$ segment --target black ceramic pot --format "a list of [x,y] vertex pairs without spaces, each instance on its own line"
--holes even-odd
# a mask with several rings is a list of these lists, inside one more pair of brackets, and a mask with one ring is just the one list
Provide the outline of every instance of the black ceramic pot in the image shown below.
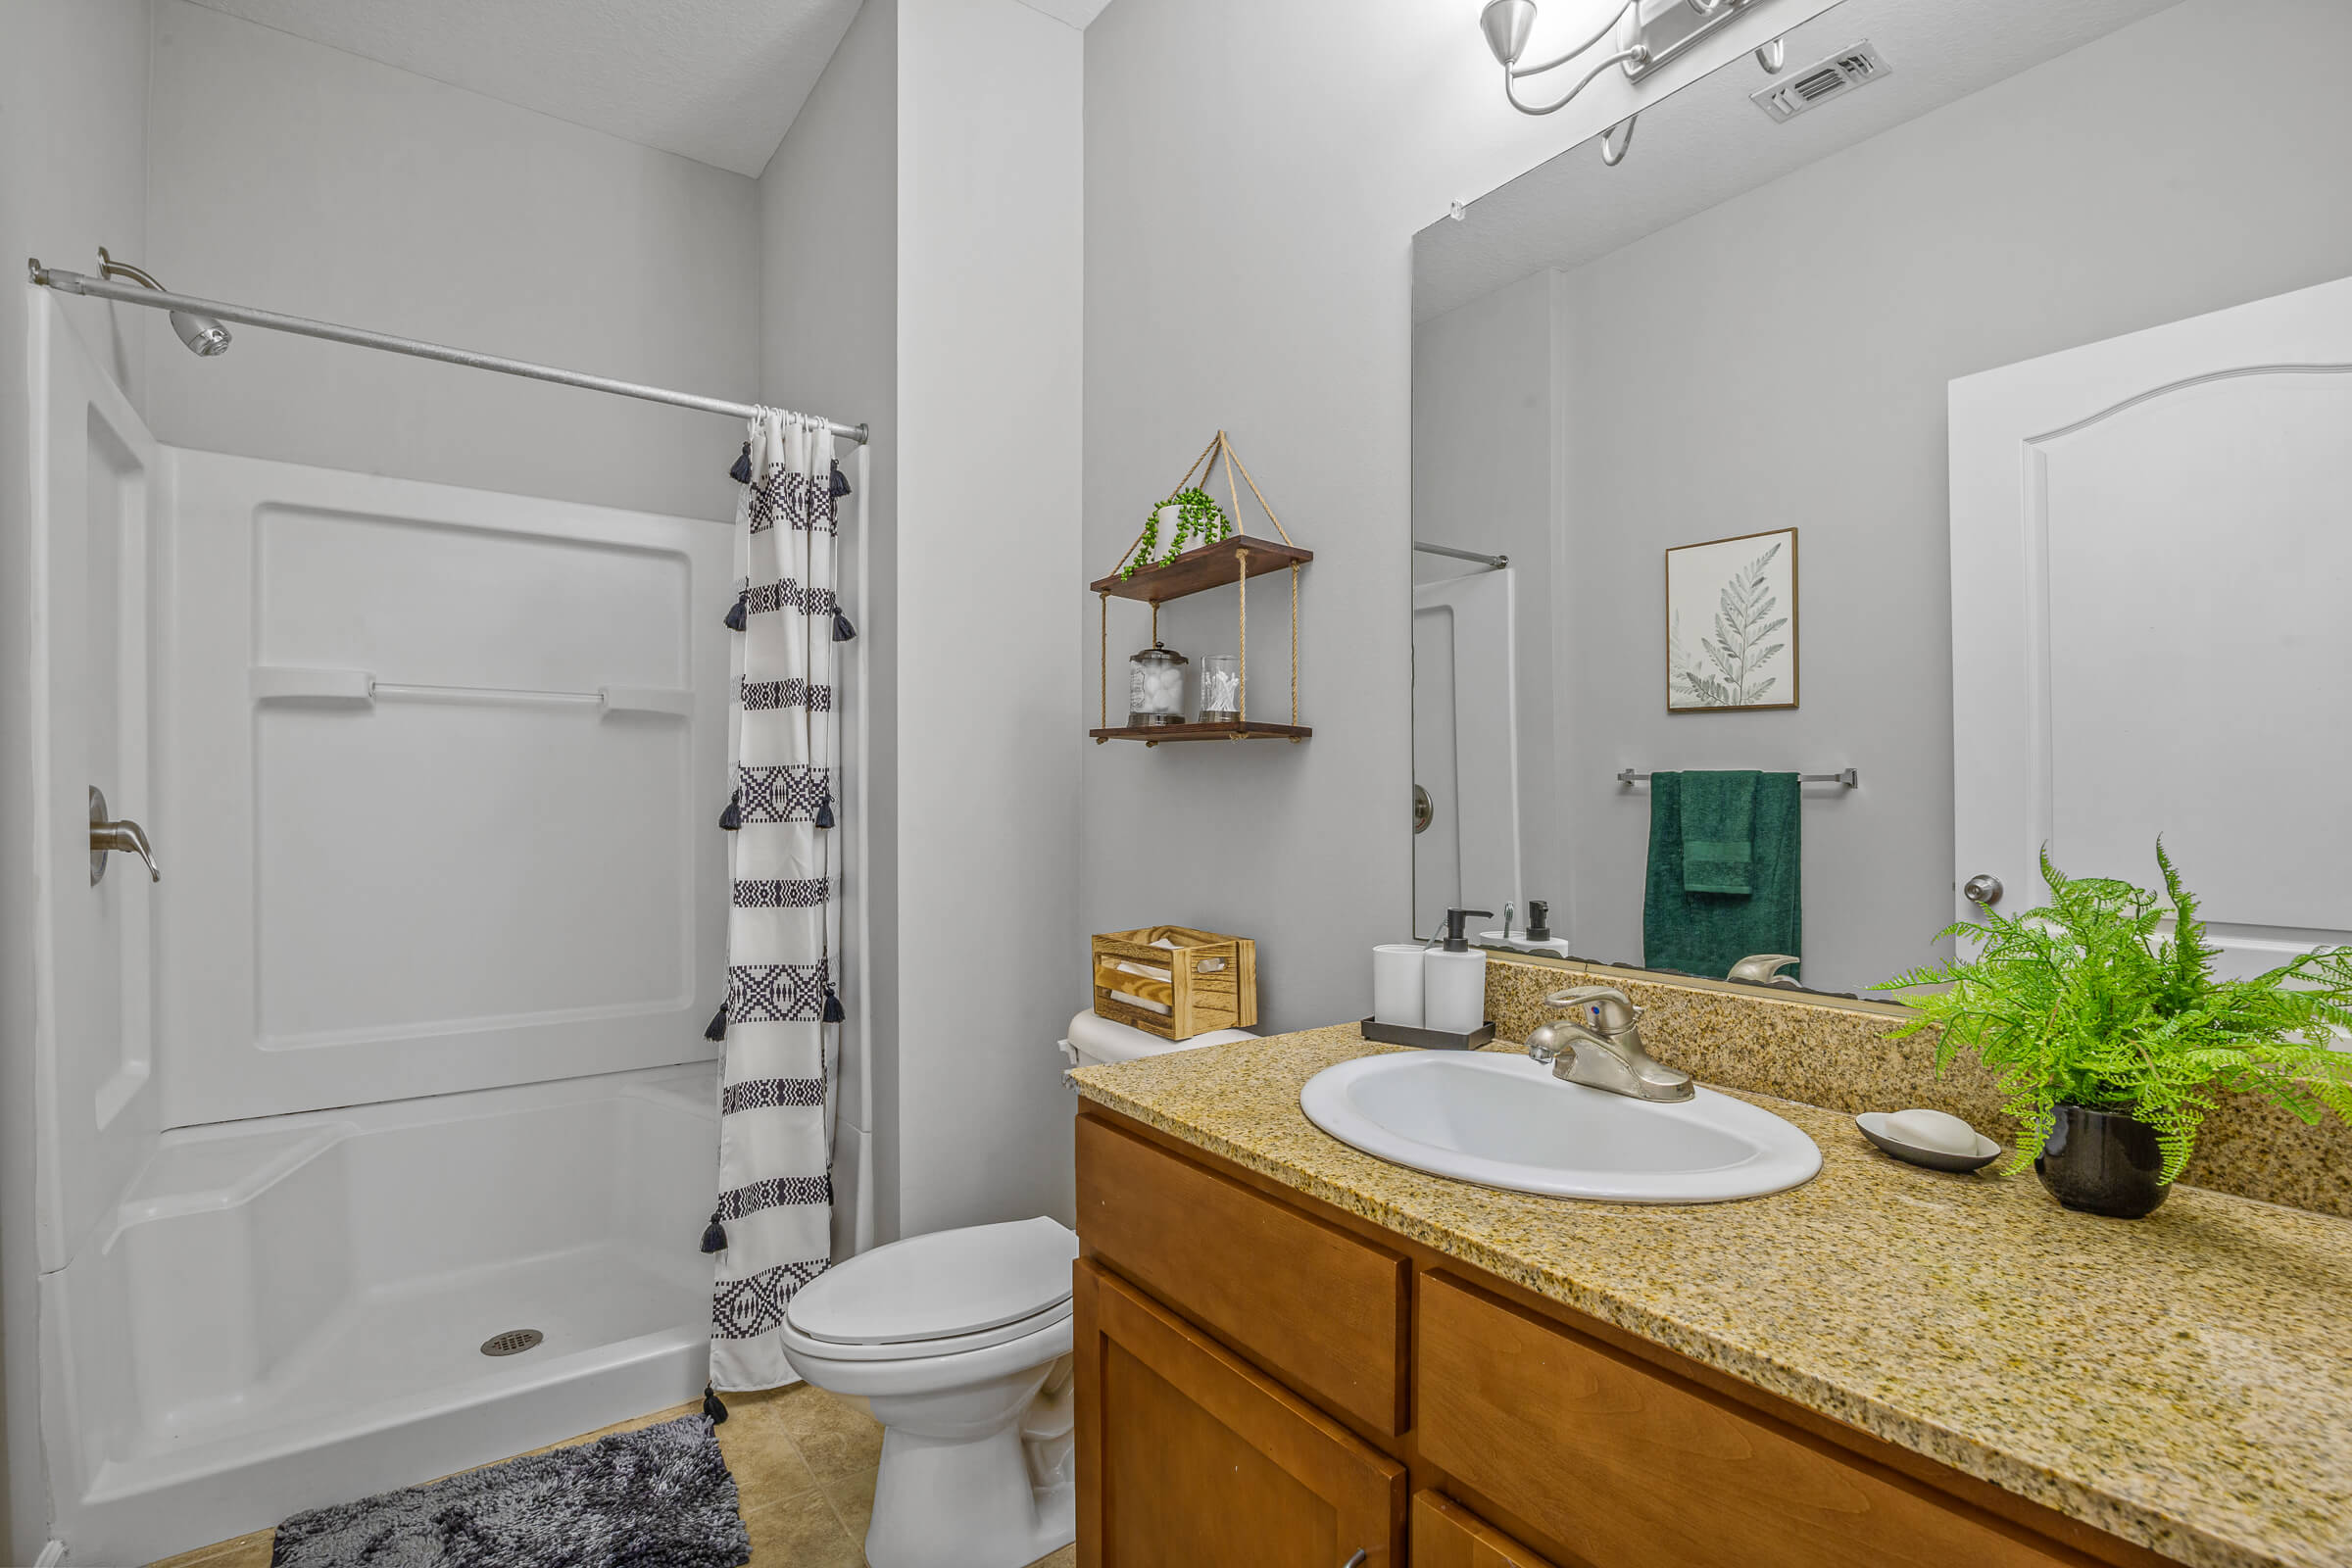
[[2063,1104],[2057,1106],[2050,1135],[2034,1167],[2044,1186],[2065,1208],[2118,1218],[2142,1218],[2163,1203],[2170,1188],[2157,1182],[2163,1159],[2155,1130],[2125,1112]]

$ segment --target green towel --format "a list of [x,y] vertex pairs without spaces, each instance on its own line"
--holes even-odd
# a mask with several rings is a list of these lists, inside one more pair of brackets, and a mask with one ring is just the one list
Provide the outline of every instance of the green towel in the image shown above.
[[1791,773],[1713,775],[1751,779],[1745,895],[1692,890],[1689,883],[1684,808],[1692,782],[1710,775],[1664,772],[1652,774],[1649,853],[1644,906],[1644,963],[1649,966],[1721,979],[1742,956],[1775,953],[1801,954],[1801,846],[1798,775]]
[[1681,774],[1681,843],[1684,857],[1683,889],[1688,892],[1748,896],[1754,891],[1751,882],[1753,812],[1757,783],[1762,774],[1754,771],[1697,771]]

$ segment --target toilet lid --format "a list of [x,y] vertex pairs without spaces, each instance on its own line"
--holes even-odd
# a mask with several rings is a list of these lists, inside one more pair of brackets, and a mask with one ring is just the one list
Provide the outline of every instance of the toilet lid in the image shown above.
[[901,1344],[973,1334],[1040,1315],[1069,1299],[1078,1244],[1075,1234],[1051,1218],[1039,1218],[938,1232],[895,1242],[837,1265],[796,1293],[786,1311],[792,1327],[811,1339],[856,1345]]

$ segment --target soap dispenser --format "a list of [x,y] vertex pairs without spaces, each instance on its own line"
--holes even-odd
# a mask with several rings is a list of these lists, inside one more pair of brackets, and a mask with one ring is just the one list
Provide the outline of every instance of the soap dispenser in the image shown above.
[[1468,1034],[1481,1028],[1486,1020],[1485,994],[1487,953],[1469,947],[1465,927],[1471,917],[1492,917],[1493,911],[1454,908],[1446,911],[1445,943],[1425,954],[1424,998],[1425,1028],[1451,1034]]

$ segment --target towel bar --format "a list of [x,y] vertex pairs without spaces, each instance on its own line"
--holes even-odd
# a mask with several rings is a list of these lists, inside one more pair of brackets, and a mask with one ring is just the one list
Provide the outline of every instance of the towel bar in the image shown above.
[[[1836,783],[1847,789],[1858,789],[1858,770],[1850,767],[1838,772],[1799,775],[1800,783]],[[1630,787],[1636,783],[1650,778],[1652,774],[1628,768],[1618,772],[1615,777],[1621,786]]]

